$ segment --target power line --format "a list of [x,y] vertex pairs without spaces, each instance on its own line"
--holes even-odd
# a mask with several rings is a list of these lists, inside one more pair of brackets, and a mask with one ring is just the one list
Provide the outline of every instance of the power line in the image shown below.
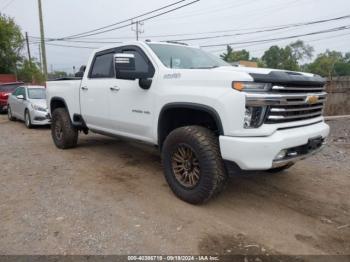
[[[136,22],[132,21],[140,17],[147,16],[145,15],[153,13],[167,8],[174,5],[178,4],[182,2],[187,0],[182,0],[173,4],[160,8],[153,10],[135,17],[134,17],[115,23],[111,25],[105,26],[102,28],[91,30],[90,29],[91,33],[86,32],[65,37],[53,39],[50,39],[50,41],[62,40],[69,39],[74,39],[89,36],[101,34],[117,30],[123,28],[128,27],[136,23]],[[178,6],[178,7],[170,9],[170,10],[162,12],[156,15],[154,15],[150,17],[138,20],[139,22],[143,22],[154,18],[163,15],[177,10],[193,4],[200,1],[201,0],[196,0],[186,4]],[[130,21],[128,24],[101,31],[100,30],[111,27],[120,24],[122,24],[127,22]]]
[[179,4],[179,3],[187,1],[188,0],[181,0],[174,3],[158,8],[151,11],[146,12],[137,16],[120,21],[112,24],[95,29],[91,30],[81,33],[68,36],[62,38],[70,38],[87,34],[102,30],[107,28],[111,27],[128,22],[153,13],[156,12],[157,12],[175,5]]
[[[350,35],[350,33],[343,33],[345,34],[340,34],[332,36],[329,36],[321,38],[314,39],[308,40],[303,40],[303,41],[308,43],[311,42],[327,40],[332,40],[332,39],[345,36]],[[248,45],[241,46],[237,46],[236,45],[235,50],[237,50],[241,48],[246,48],[252,46],[260,45],[266,43],[257,43]],[[226,51],[226,49],[219,49],[217,50],[210,50],[209,52],[213,53],[217,53]],[[250,52],[254,52],[266,50],[266,48],[261,48],[257,49],[249,50]],[[275,40],[278,41],[282,41],[280,40]]]
[[219,38],[226,37],[236,36],[253,34],[258,33],[268,32],[281,30],[289,28],[305,26],[319,24],[333,21],[337,21],[350,18],[350,15],[345,15],[347,16],[343,16],[334,18],[320,20],[302,23],[291,24],[286,26],[282,26],[274,28],[261,30],[254,31],[241,33],[232,34],[228,34],[211,36],[198,37],[192,38],[176,39],[170,40],[173,41],[187,41],[202,40]]
[[[317,20],[306,22],[293,23],[267,27],[258,27],[238,29],[233,29],[212,31],[200,32],[172,34],[154,35],[148,35],[143,38],[155,38],[176,36],[199,35],[217,33],[233,32],[237,31],[252,30],[258,30],[256,31],[246,32],[234,34],[228,34],[217,36],[207,36],[195,38],[175,39],[171,41],[187,41],[207,39],[232,36],[254,34],[264,32],[268,32],[286,29],[294,27],[298,27],[323,23],[335,21],[350,18],[350,14],[338,17],[332,18],[327,19]],[[123,36],[125,37],[88,38],[82,37],[81,43],[105,43],[109,44],[114,43],[120,43],[122,42],[108,41],[94,41],[92,40],[114,39],[118,40],[123,39],[133,39],[134,37]],[[40,37],[33,36],[29,38],[37,39]],[[46,41],[52,41],[52,38],[47,38]],[[63,41],[74,41],[79,42],[73,39],[74,40],[60,40]]]
[[218,46],[235,45],[243,44],[256,43],[264,43],[279,40],[283,40],[295,38],[305,36],[321,34],[338,31],[347,30],[345,29],[350,29],[350,25],[346,25],[348,26],[343,26],[319,31],[302,34],[275,38],[266,39],[249,41],[237,42],[225,43],[217,44],[203,45],[200,47],[214,47]]
[[7,4],[6,3],[2,9],[2,11],[3,11],[12,4],[15,0],[10,0]]
[[[200,1],[201,0],[195,0],[193,1],[188,3],[172,9],[165,11],[153,16],[138,20],[140,22],[144,22],[155,18],[163,15],[180,9],[193,4]],[[88,36],[96,35],[105,33],[117,30],[123,28],[128,27],[136,23],[137,22],[130,22],[129,24],[121,26],[106,30],[89,34],[84,35],[85,37]],[[73,39],[77,38],[81,38],[83,36],[77,37],[70,37],[55,39],[58,40]]]

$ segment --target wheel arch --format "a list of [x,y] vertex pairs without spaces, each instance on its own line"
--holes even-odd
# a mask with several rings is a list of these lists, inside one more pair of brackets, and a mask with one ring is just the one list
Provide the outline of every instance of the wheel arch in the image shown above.
[[[173,130],[178,127],[186,125],[194,125],[198,124],[203,126],[204,123],[201,123],[201,120],[191,118],[191,116],[200,116],[204,117],[205,121],[209,121],[208,123],[212,129],[214,128],[217,135],[224,135],[224,131],[222,123],[220,116],[217,111],[213,108],[209,106],[202,104],[187,102],[175,102],[173,103],[169,103],[163,106],[160,112],[158,120],[157,132],[158,142],[160,149],[167,135]],[[169,122],[169,117],[173,116],[175,113],[176,118]],[[182,119],[183,116],[186,119]]]

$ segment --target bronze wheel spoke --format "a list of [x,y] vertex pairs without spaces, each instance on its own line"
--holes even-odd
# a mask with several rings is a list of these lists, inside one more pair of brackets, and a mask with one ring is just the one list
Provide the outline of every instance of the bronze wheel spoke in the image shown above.
[[194,151],[189,146],[185,145],[179,145],[176,149],[172,156],[172,167],[175,177],[180,184],[188,188],[192,188],[192,187],[196,186],[199,181],[200,177],[200,169],[199,162]]

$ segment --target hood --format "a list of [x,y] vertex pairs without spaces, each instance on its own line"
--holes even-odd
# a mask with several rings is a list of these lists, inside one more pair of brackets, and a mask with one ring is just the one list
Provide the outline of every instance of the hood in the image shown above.
[[30,99],[30,102],[34,105],[36,105],[41,107],[47,109],[47,104],[46,99]]
[[262,82],[278,84],[293,85],[321,86],[325,85],[325,79],[317,75],[309,73],[300,72],[284,70],[264,68],[241,67],[237,67],[231,66],[233,67],[221,67],[214,69],[217,71],[236,72],[247,73],[252,77],[254,81],[258,82]]

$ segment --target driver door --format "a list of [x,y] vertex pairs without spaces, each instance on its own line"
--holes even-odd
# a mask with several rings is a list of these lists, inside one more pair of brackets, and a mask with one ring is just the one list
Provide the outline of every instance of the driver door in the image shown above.
[[[116,73],[115,88],[111,90],[109,98],[110,110],[110,118],[113,130],[115,130],[121,135],[126,134],[137,139],[146,140],[151,140],[152,134],[152,121],[154,117],[154,108],[156,95],[153,91],[152,86],[148,89],[142,89],[139,84],[139,78],[153,78],[155,72],[155,68],[147,56],[142,49],[136,46],[125,46],[116,50],[119,55],[123,54],[134,58],[134,73],[135,79],[124,79],[128,77],[121,77]],[[118,73],[118,62],[115,66]],[[122,63],[119,67],[124,67]]]

